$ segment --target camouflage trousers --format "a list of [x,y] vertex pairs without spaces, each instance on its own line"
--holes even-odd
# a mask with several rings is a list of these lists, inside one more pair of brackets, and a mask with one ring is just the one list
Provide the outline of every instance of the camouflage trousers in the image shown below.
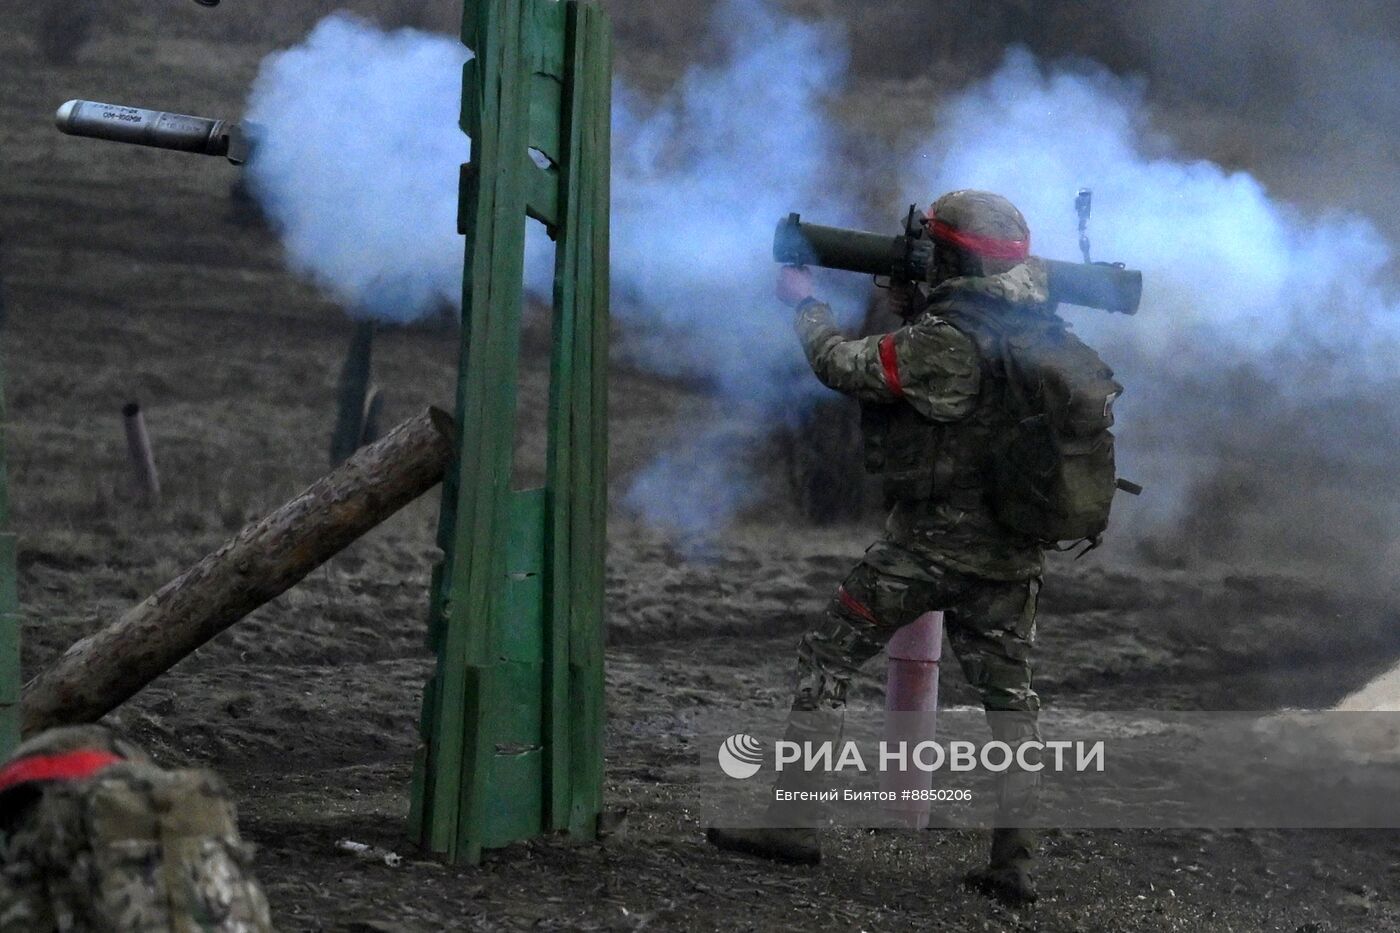
[[852,675],[882,650],[893,633],[930,610],[944,610],[947,638],[968,681],[979,692],[987,711],[1037,713],[1041,704],[1032,687],[1031,653],[1035,635],[1035,616],[1040,580],[995,581],[943,569],[926,562],[910,569],[918,576],[890,572],[892,544],[877,543],[844,581],[828,605],[822,624],[804,636],[799,644],[794,711],[843,708]]
[[[1002,582],[940,568],[887,541],[875,544],[833,595],[820,626],[804,635],[799,643],[793,711],[802,713],[843,710],[851,678],[867,662],[878,654],[895,632],[928,611],[943,610],[946,635],[965,677],[981,696],[993,737],[1012,746],[1040,738],[1038,727],[1039,698],[1032,687],[1032,653],[1040,578]],[[1011,822],[1034,811],[1038,789],[1037,773],[1008,771],[998,785],[1002,820]],[[827,717],[803,717],[804,721],[820,723]]]
[[216,775],[201,771],[164,771],[148,764],[122,763],[89,780],[46,785],[18,814],[10,814],[0,849],[0,933],[214,933],[271,933],[268,904],[251,872],[251,849],[239,839],[227,791]]

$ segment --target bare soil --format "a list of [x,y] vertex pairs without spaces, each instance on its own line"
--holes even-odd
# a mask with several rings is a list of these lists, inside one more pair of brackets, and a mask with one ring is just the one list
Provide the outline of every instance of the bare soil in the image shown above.
[[[873,520],[813,530],[779,502],[750,515],[706,554],[683,553],[620,512],[613,517],[608,558],[608,805],[629,811],[625,831],[593,845],[545,839],[490,854],[480,867],[447,867],[414,851],[403,834],[422,685],[432,671],[423,628],[436,507],[431,495],[175,668],[112,718],[168,764],[210,765],[230,780],[282,930],[400,931],[553,929],[702,930],[1378,931],[1400,929],[1400,836],[1392,832],[1061,832],[1046,839],[1040,905],[1012,913],[960,888],[961,873],[983,857],[984,839],[973,833],[834,833],[820,868],[785,868],[718,852],[704,844],[694,790],[667,777],[681,751],[663,713],[783,706],[794,640],[877,531]],[[48,124],[54,105],[83,95],[216,113],[234,110],[270,35],[203,34],[223,13],[174,3],[158,38],[153,19],[101,19],[71,65],[47,63],[11,6],[0,30],[0,139],[8,452],[14,525],[19,532],[26,672],[31,673],[325,470],[335,379],[352,327],[339,310],[283,270],[274,236],[239,217],[227,194],[235,173],[222,162],[59,137]],[[1045,586],[1037,683],[1047,702],[1104,709],[1328,706],[1400,657],[1400,633],[1390,604],[1281,572],[1240,572],[1171,559],[1128,564],[1107,549],[1078,562],[1056,561]],[[617,487],[705,403],[692,389],[621,368],[612,389],[613,480]],[[450,328],[385,331],[376,346],[376,380],[388,389],[391,420],[450,397],[458,337]],[[143,512],[129,492],[119,410],[130,399],[144,404],[167,494],[160,510]],[[521,481],[535,479],[542,406],[524,406]],[[542,398],[542,351],[527,341],[523,397]],[[336,848],[346,838],[402,854],[397,867]],[[945,702],[971,702],[966,683],[952,670],[944,679]],[[874,678],[860,682],[857,700],[876,697]]]

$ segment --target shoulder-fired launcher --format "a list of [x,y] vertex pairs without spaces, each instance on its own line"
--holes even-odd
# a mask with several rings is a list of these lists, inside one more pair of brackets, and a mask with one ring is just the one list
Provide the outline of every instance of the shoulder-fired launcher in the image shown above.
[[[809,265],[867,274],[905,282],[924,281],[932,259],[934,243],[915,223],[909,223],[905,233],[894,236],[806,223],[794,212],[778,223],[773,246],[774,260],[787,264]],[[1142,289],[1142,273],[1110,262],[1077,263],[1033,257],[1046,268],[1051,301],[1134,315],[1139,307]]]

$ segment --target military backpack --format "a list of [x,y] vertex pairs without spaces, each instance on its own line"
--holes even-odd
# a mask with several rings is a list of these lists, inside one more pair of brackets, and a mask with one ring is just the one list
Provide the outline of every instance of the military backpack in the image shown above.
[[1054,315],[1025,314],[1012,317],[976,314],[972,331],[990,376],[1003,382],[1011,423],[991,459],[991,505],[998,520],[1012,529],[1048,544],[1083,541],[1096,542],[1107,527],[1112,501],[1118,485],[1115,463],[1113,404],[1123,389],[1098,353],[1073,334],[1063,320]]
[[63,729],[53,733],[58,750],[16,755],[0,774],[0,933],[53,933],[87,931],[114,933],[271,933],[268,904],[252,872],[252,850],[239,836],[230,795],[219,777],[204,770],[163,770],[138,755],[112,754],[108,741],[69,749]]

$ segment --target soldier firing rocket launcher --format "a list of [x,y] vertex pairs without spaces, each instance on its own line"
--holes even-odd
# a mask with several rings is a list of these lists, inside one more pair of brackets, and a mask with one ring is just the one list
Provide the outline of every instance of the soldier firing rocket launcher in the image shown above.
[[[804,223],[796,212],[779,222],[775,235],[773,251],[775,260],[784,264],[807,265],[864,273],[902,283],[925,281],[935,245],[917,209],[911,206],[903,234],[895,236]],[[1050,297],[1053,301],[1127,314],[1136,314],[1141,298],[1142,278],[1140,271],[1126,269],[1121,264],[1088,261],[1081,263],[1035,258],[1047,271]],[[1081,215],[1087,219],[1087,197]]]
[[225,157],[236,166],[246,163],[252,155],[254,140],[249,127],[227,121],[82,100],[71,100],[61,105],[55,116],[56,127],[65,134],[128,143],[150,147]]

